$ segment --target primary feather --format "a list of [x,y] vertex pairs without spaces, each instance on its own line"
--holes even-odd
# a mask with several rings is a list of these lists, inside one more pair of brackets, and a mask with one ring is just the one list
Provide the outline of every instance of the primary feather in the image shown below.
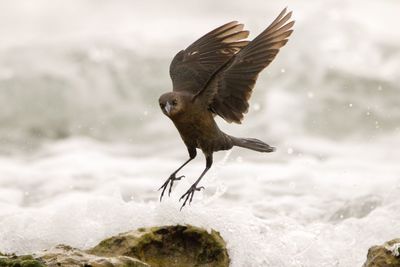
[[285,8],[271,25],[253,40],[230,60],[212,79],[203,91],[210,91],[203,96],[208,98],[210,109],[228,122],[240,123],[249,107],[248,101],[256,82],[259,73],[273,61],[279,51],[287,42],[289,37],[293,31],[291,29],[295,21],[287,22],[291,17],[291,12],[287,13]]

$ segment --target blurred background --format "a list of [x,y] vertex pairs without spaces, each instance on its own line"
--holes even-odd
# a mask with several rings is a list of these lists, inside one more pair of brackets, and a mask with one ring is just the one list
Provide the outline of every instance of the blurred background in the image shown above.
[[[398,0],[362,0],[243,1],[165,1],[57,0],[17,1],[3,0],[0,4],[0,251],[26,253],[61,243],[87,248],[107,236],[137,227],[159,224],[189,223],[218,230],[228,242],[233,266],[361,266],[369,246],[400,236],[400,150],[400,32],[395,28],[400,24]],[[229,21],[238,20],[251,32],[250,39],[258,35],[287,5],[296,21],[294,33],[274,61],[260,76],[251,100],[250,110],[241,126],[227,123],[217,118],[220,128],[233,135],[258,138],[278,148],[276,153],[262,154],[238,149],[216,153],[213,169],[202,182],[206,190],[195,195],[193,204],[180,213],[178,199],[199,175],[205,164],[202,154],[181,172],[188,177],[177,185],[172,195],[160,204],[157,190],[173,170],[187,159],[187,152],[173,124],[158,109],[158,96],[172,87],[168,72],[169,64],[175,54],[209,31]]]

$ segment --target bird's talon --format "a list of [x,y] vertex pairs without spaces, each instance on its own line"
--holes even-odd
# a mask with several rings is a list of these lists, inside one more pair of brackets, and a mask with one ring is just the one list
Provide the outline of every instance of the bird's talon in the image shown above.
[[180,180],[186,176],[182,175],[178,177],[174,176],[177,175],[174,173],[170,175],[170,176],[165,182],[158,190],[158,191],[162,189],[162,191],[160,197],[160,202],[161,202],[165,192],[169,184],[168,196],[170,196],[170,195],[172,191],[172,187],[174,183],[174,181]]
[[194,185],[192,185],[186,193],[182,195],[180,199],[178,200],[181,201],[184,197],[185,199],[182,206],[181,205],[181,211],[182,209],[186,204],[187,202],[191,207],[191,203],[193,199],[194,195],[194,194],[196,191],[200,191],[205,188],[204,186],[198,187],[197,187]]
[[185,175],[181,175],[181,176],[174,178],[174,180],[182,180],[180,179],[185,178]]

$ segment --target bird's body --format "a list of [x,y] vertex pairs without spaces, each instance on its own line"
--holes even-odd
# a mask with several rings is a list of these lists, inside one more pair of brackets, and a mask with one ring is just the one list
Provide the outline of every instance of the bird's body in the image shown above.
[[[195,100],[190,105],[186,106],[185,111],[176,115],[171,117],[171,118],[179,133],[183,141],[188,148],[189,149],[201,149],[204,154],[210,154],[217,151],[230,149],[233,146],[232,141],[227,135],[220,130],[214,119],[214,114],[208,110],[204,110],[203,104],[199,100]],[[189,97],[187,101],[191,101]]]
[[291,16],[291,12],[286,14],[285,8],[271,25],[252,41],[242,40],[248,36],[249,32],[243,30],[243,25],[234,21],[217,28],[199,39],[186,49],[179,52],[174,58],[170,67],[170,73],[173,83],[173,91],[163,94],[159,100],[160,106],[164,114],[172,120],[188,150],[190,158],[179,168],[173,173],[161,187],[162,191],[160,200],[169,184],[169,194],[171,191],[174,181],[179,180],[184,176],[176,177],[177,172],[181,169],[196,156],[196,149],[201,149],[206,158],[206,168],[197,180],[180,199],[184,199],[183,208],[187,201],[191,202],[195,191],[203,188],[197,186],[201,179],[211,166],[213,152],[230,149],[234,146],[242,147],[261,152],[273,152],[274,148],[257,139],[249,138],[239,138],[228,135],[220,130],[214,119],[217,114],[228,122],[240,123],[249,106],[248,102],[259,73],[274,59],[280,48],[286,44],[288,38],[292,32],[291,28],[295,22],[287,22]]

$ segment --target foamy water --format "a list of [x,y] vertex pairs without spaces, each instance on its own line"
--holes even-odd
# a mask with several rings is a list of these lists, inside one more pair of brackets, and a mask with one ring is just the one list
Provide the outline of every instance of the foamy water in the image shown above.
[[[42,0],[33,5],[28,3],[2,2],[0,10],[0,33],[3,39],[0,52],[0,252],[29,253],[61,243],[87,249],[108,236],[139,227],[163,224],[187,223],[218,230],[226,240],[233,266],[361,266],[369,247],[400,236],[400,152],[397,148],[400,144],[400,34],[392,29],[400,22],[396,12],[400,7],[396,1],[351,1],[332,0],[321,3],[316,1],[274,2],[254,1],[251,6],[243,0],[236,3],[205,1],[200,4],[154,2],[150,4],[126,1],[60,1],[56,3]],[[221,128],[234,135],[259,138],[278,148],[276,153],[262,154],[237,148],[229,152],[216,152],[214,166],[201,183],[207,190],[196,193],[192,205],[180,211],[179,198],[204,169],[205,161],[201,154],[180,172],[188,177],[177,183],[171,196],[159,204],[157,189],[174,170],[187,159],[186,150],[171,122],[160,113],[157,101],[159,95],[172,87],[167,73],[169,62],[175,53],[212,28],[234,19],[244,22],[254,36],[273,19],[285,5],[294,10],[296,25],[293,37],[274,62],[261,76],[251,100],[251,108],[242,125],[228,125],[218,119]]]

